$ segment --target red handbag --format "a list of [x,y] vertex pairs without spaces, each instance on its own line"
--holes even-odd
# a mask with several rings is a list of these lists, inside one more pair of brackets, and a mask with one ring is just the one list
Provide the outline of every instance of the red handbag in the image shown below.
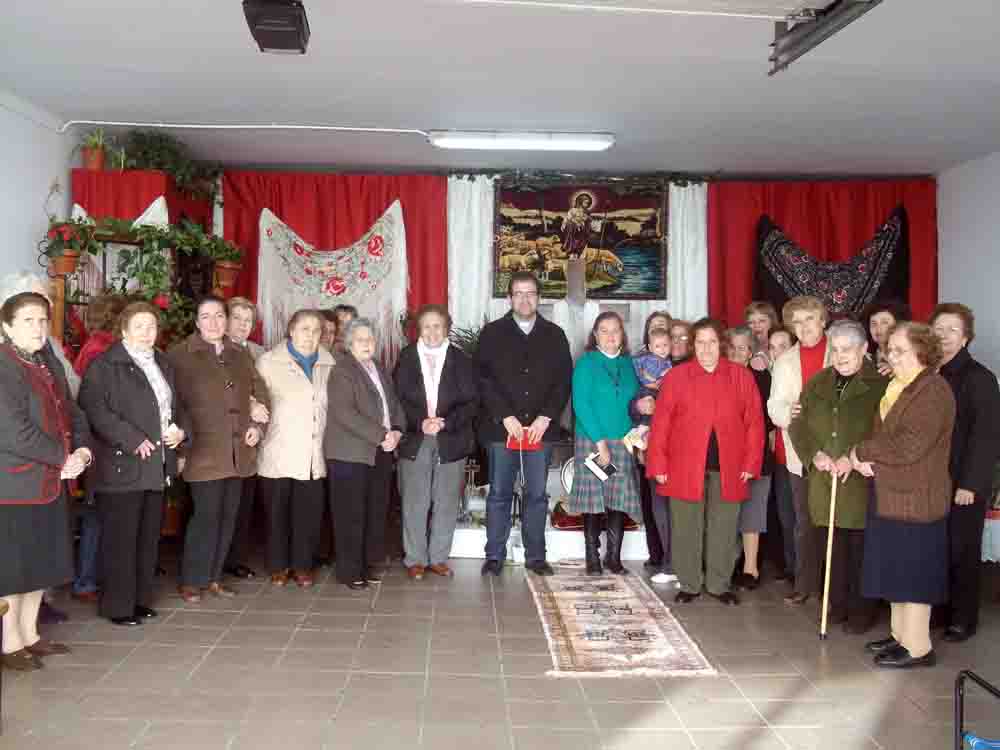
[[506,447],[511,450],[519,450],[523,452],[533,452],[541,450],[544,447],[542,441],[533,442],[529,442],[526,437],[526,433],[522,433],[522,438],[518,440],[509,435],[506,443]]

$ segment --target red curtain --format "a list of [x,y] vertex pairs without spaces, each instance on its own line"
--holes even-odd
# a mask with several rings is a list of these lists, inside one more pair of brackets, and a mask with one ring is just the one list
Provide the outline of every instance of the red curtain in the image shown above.
[[91,217],[133,220],[139,217],[157,197],[164,196],[167,203],[170,224],[178,223],[184,217],[209,229],[211,224],[211,206],[208,199],[194,198],[178,191],[172,178],[163,172],[157,171],[125,170],[92,171],[75,168],[72,172],[72,200],[83,208]]
[[732,325],[743,322],[743,309],[752,299],[757,251],[756,227],[762,214],[767,214],[790,238],[811,255],[821,260],[841,262],[856,254],[899,204],[905,207],[909,220],[910,274],[909,301],[916,319],[926,320],[937,301],[937,230],[936,181],[930,178],[906,180],[862,181],[718,182],[709,186],[708,219],[709,280],[708,288],[710,314]]
[[236,294],[256,300],[259,241],[259,219],[261,210],[267,208],[317,249],[331,250],[351,244],[359,239],[396,199],[400,199],[405,225],[410,283],[409,305],[412,310],[426,303],[447,304],[448,269],[447,264],[447,179],[442,176],[401,175],[368,176],[362,175],[228,171],[223,175],[224,236],[244,251],[244,266],[236,285]]

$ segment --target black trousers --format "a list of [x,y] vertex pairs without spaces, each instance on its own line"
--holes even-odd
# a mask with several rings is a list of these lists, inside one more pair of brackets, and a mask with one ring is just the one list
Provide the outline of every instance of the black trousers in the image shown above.
[[980,593],[982,540],[986,513],[986,499],[978,496],[973,504],[965,506],[952,504],[948,519],[950,552],[949,557],[949,577],[950,599],[947,623],[968,627],[977,627],[980,607]]
[[328,461],[329,501],[334,524],[334,537],[337,553],[335,571],[337,580],[343,584],[365,579],[368,566],[384,563],[386,555],[385,535],[393,456],[378,448],[374,466],[354,462]]
[[193,504],[193,513],[188,522],[185,539],[182,568],[182,583],[187,586],[203,588],[221,580],[223,566],[232,540],[241,499],[242,479],[237,476],[223,479],[189,482]]
[[650,564],[657,566],[662,565],[664,561],[664,551],[652,506],[653,496],[651,482],[645,478],[645,466],[636,461],[637,479],[640,488],[642,520],[645,534]]
[[[853,623],[868,624],[875,615],[877,602],[863,597],[861,591],[864,545],[864,530],[835,527],[830,574],[830,612],[841,614]],[[827,527],[816,527],[817,545],[817,569],[823,571],[825,564]]]
[[97,504],[102,526],[100,549],[100,566],[103,582],[99,610],[101,616],[111,618],[132,616],[136,606],[151,606],[161,524],[163,492],[139,491],[140,492],[101,493],[97,494]]
[[795,514],[795,527],[794,532],[796,559],[795,582],[795,592],[803,594],[815,594],[821,592],[821,584],[819,576],[821,556],[816,553],[820,547],[825,555],[825,540],[820,544],[816,528],[813,524],[808,505],[808,484],[806,478],[787,472],[788,480],[791,486],[793,503]]
[[285,571],[290,568],[298,572],[305,572],[312,569],[319,542],[324,504],[324,484],[322,479],[310,480],[297,480],[289,478],[272,479],[259,476],[258,481],[262,498],[266,504],[269,523],[269,568],[272,573]]
[[258,490],[258,476],[252,476],[243,479],[240,503],[235,527],[231,544],[225,563],[225,568],[234,568],[249,561],[251,556],[250,541],[252,521]]

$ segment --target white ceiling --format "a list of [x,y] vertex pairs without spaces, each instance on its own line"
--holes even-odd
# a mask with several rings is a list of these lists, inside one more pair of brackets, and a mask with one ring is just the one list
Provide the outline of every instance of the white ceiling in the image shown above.
[[[773,23],[767,19],[606,11],[609,0],[541,0],[525,3],[454,0],[305,0],[313,36],[306,57],[260,55],[248,33],[239,0],[33,0],[4,7],[4,44],[0,49],[0,88],[7,88],[63,118],[199,122],[288,122],[431,129],[526,129],[615,132],[618,144],[604,154],[446,152],[433,149],[420,136],[188,131],[181,136],[199,155],[232,164],[391,169],[516,167],[616,171],[690,171],[713,174],[879,174],[930,173],[1000,149],[1000,49],[995,0],[888,0],[777,76],[766,76]],[[620,0],[633,10],[704,9],[777,15],[802,3],[756,0]],[[590,10],[564,7],[582,1]]]

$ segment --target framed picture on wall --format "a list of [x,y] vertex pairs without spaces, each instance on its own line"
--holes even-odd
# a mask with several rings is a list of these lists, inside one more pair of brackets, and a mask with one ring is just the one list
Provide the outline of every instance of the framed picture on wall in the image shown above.
[[649,181],[632,183],[627,179],[615,182],[595,182],[535,183],[523,181],[498,185],[495,218],[493,273],[495,297],[505,297],[510,274],[519,270],[531,271],[541,280],[543,298],[563,298],[566,294],[566,261],[571,258],[583,258],[586,262],[587,297],[594,299],[619,300],[661,299],[666,296],[667,242],[667,185]]

